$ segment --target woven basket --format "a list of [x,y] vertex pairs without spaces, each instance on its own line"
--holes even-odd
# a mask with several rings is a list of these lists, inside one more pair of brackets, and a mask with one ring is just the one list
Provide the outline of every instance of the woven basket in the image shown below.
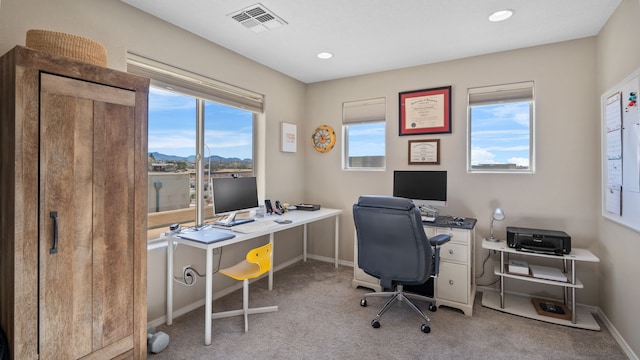
[[46,30],[28,30],[26,36],[26,47],[57,55],[63,56],[96,65],[106,67],[107,65],[107,53],[106,48],[96,41],[75,35]]

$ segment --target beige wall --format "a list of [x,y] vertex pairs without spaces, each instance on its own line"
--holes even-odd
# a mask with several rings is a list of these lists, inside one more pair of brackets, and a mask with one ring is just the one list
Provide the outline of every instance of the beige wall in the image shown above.
[[[640,234],[620,225],[598,216],[599,229],[598,234],[598,255],[601,260],[599,283],[600,302],[599,306],[637,356],[640,356],[640,312],[637,307],[640,302],[640,282],[637,277],[640,273]],[[598,93],[603,93],[624,79],[634,71],[640,67],[640,46],[637,38],[640,33],[640,0],[624,0],[598,36],[597,55]],[[593,191],[599,193],[601,184]]]
[[[397,70],[308,85],[308,129],[323,122],[341,130],[341,103],[347,101],[378,97],[387,97],[387,170],[382,172],[341,171],[340,150],[325,154],[309,153],[307,165],[309,200],[348,210],[360,194],[391,194],[393,169],[448,170],[448,207],[443,210],[444,214],[478,218],[476,264],[488,254],[479,247],[482,237],[488,233],[489,220],[494,207],[499,206],[506,212],[506,220],[496,224],[496,230],[503,238],[506,225],[564,230],[572,236],[573,246],[591,248],[597,241],[598,198],[599,154],[597,144],[599,140],[599,111],[596,87],[595,37],[568,42]],[[524,81],[535,80],[536,102],[535,144],[536,148],[536,173],[531,175],[521,174],[470,174],[466,173],[467,125],[466,96],[467,88]],[[398,92],[452,85],[452,133],[426,136],[398,136]],[[436,138],[441,140],[441,164],[437,166],[407,165],[408,139]],[[578,293],[580,302],[598,305],[597,265],[581,265],[579,271],[586,288]],[[343,217],[340,249],[343,259],[353,260],[353,224],[349,213]],[[477,282],[487,284],[495,278],[488,270],[487,275]],[[338,149],[343,146],[343,136],[338,136]],[[330,251],[329,247],[317,250],[323,253]],[[489,261],[486,269],[493,269]],[[477,264],[476,273],[482,272]]]

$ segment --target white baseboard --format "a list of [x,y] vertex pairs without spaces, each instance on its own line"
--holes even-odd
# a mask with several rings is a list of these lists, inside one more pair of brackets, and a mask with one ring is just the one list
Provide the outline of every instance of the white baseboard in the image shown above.
[[[308,254],[307,257],[310,259],[312,259],[324,262],[331,263],[335,263],[335,259],[336,258],[323,256],[315,255]],[[339,258],[338,264],[343,266],[352,267],[354,266],[354,263],[349,261],[341,260]]]
[[627,343],[600,308],[598,307],[596,312],[600,319],[604,324],[604,325],[609,331],[612,335],[616,341],[621,347],[630,360],[639,360],[639,358],[633,351]]

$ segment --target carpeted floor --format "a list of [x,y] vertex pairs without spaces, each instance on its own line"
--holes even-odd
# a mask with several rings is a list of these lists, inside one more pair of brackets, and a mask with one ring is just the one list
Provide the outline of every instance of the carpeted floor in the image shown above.
[[[334,268],[332,264],[311,260],[295,264],[274,274],[274,291],[266,291],[267,280],[263,279],[250,285],[250,306],[279,305],[279,311],[272,313],[249,315],[249,332],[244,333],[243,316],[215,320],[212,329],[212,344],[204,347],[204,307],[173,320],[173,326],[161,326],[156,329],[170,334],[170,344],[162,353],[149,355],[150,360],[173,359],[438,359],[628,359],[607,329],[601,323],[602,331],[582,330],[519,317],[482,307],[480,297],[476,299],[472,318],[456,310],[444,307],[433,313],[428,311],[426,303],[416,302],[431,319],[431,334],[420,332],[421,318],[404,304],[397,304],[382,317],[380,329],[371,328],[370,323],[384,302],[383,298],[369,298],[367,307],[360,307],[361,296],[368,290],[351,288],[353,269],[349,267]],[[241,290],[214,302],[214,312],[241,308]]]

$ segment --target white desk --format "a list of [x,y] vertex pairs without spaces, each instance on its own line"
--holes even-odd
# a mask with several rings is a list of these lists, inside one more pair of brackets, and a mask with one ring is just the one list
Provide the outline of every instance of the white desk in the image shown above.
[[[322,208],[316,211],[304,211],[298,210],[290,211],[282,215],[268,215],[255,221],[272,221],[277,219],[292,220],[290,224],[283,224],[256,232],[248,234],[234,233],[234,238],[210,244],[201,243],[172,236],[166,237],[168,243],[167,252],[167,325],[171,325],[173,318],[173,260],[174,244],[181,244],[206,250],[205,331],[205,345],[211,345],[211,339],[213,284],[213,250],[219,248],[266,235],[269,235],[269,242],[275,247],[271,255],[273,260],[273,254],[276,250],[274,243],[274,233],[300,226],[304,226],[303,235],[303,260],[307,261],[307,224],[332,217],[335,217],[334,247],[335,267],[338,268],[339,230],[339,215],[343,213],[343,210]],[[269,291],[273,289],[273,266],[268,275]],[[219,231],[230,231],[232,230],[215,229]]]

